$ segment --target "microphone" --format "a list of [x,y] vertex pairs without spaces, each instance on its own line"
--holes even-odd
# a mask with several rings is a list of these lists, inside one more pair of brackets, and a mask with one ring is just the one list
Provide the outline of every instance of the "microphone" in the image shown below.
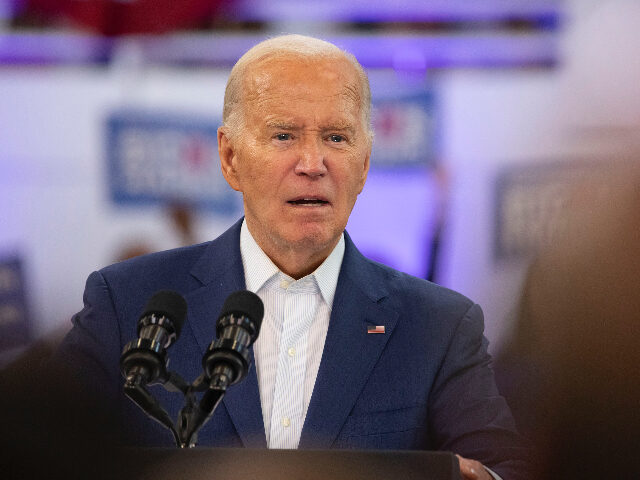
[[138,322],[137,331],[139,338],[128,343],[123,350],[120,360],[121,371],[128,384],[150,384],[159,380],[164,383],[168,378],[166,369],[167,365],[166,349],[176,341],[180,333],[186,317],[187,305],[183,297],[175,291],[163,290],[155,293],[148,302]]
[[264,305],[258,296],[252,292],[244,290],[233,293],[226,299],[216,325],[217,339],[212,342],[203,358],[202,363],[205,374],[209,380],[210,387],[223,389],[240,381],[247,375],[250,363],[250,347],[258,337],[264,312]]

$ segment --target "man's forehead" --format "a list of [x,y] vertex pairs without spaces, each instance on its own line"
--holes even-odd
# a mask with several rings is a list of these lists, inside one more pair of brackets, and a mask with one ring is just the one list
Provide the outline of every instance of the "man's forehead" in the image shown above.
[[270,57],[258,60],[248,67],[244,75],[243,90],[244,100],[249,102],[256,101],[267,101],[275,95],[299,96],[302,101],[306,98],[312,100],[316,97],[336,97],[336,100],[349,99],[358,104],[362,101],[358,74],[352,64],[345,58],[337,56],[328,58],[284,57]]

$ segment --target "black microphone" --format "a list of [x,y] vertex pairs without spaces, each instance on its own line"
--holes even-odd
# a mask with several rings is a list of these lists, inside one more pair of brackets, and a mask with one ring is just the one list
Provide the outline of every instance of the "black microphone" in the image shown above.
[[167,365],[166,349],[174,343],[179,336],[187,314],[187,303],[181,295],[173,291],[163,290],[155,293],[148,302],[138,322],[137,329],[139,338],[128,343],[123,350],[120,360],[121,371],[128,383],[147,384],[153,383],[158,380],[165,382],[168,377],[166,369]]
[[232,293],[226,300],[218,319],[216,327],[217,339],[212,342],[202,360],[203,368],[206,376],[210,381],[210,386],[225,388],[238,382],[246,376],[250,365],[250,347],[258,337],[264,312],[264,307],[262,302],[256,294],[246,290]]

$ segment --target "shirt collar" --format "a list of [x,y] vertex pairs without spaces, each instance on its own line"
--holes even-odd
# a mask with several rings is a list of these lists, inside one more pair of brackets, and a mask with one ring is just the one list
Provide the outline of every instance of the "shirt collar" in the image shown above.
[[[256,294],[270,278],[279,273],[289,278],[286,274],[282,273],[266,254],[262,250],[249,231],[245,221],[243,221],[240,234],[240,248],[245,277],[246,288]],[[323,298],[331,310],[345,249],[344,234],[341,234],[339,241],[331,253],[317,269],[309,275],[315,278]]]

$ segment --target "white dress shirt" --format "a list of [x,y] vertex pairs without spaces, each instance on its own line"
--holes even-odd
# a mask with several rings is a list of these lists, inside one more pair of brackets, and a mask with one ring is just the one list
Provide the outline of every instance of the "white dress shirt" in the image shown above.
[[300,279],[296,280],[281,272],[258,245],[243,221],[240,238],[240,247],[247,289],[257,294],[264,303],[265,313],[259,336],[253,347],[267,444],[268,448],[297,448],[319,368],[329,323],[330,315],[345,248],[343,234],[332,252],[314,272]]

